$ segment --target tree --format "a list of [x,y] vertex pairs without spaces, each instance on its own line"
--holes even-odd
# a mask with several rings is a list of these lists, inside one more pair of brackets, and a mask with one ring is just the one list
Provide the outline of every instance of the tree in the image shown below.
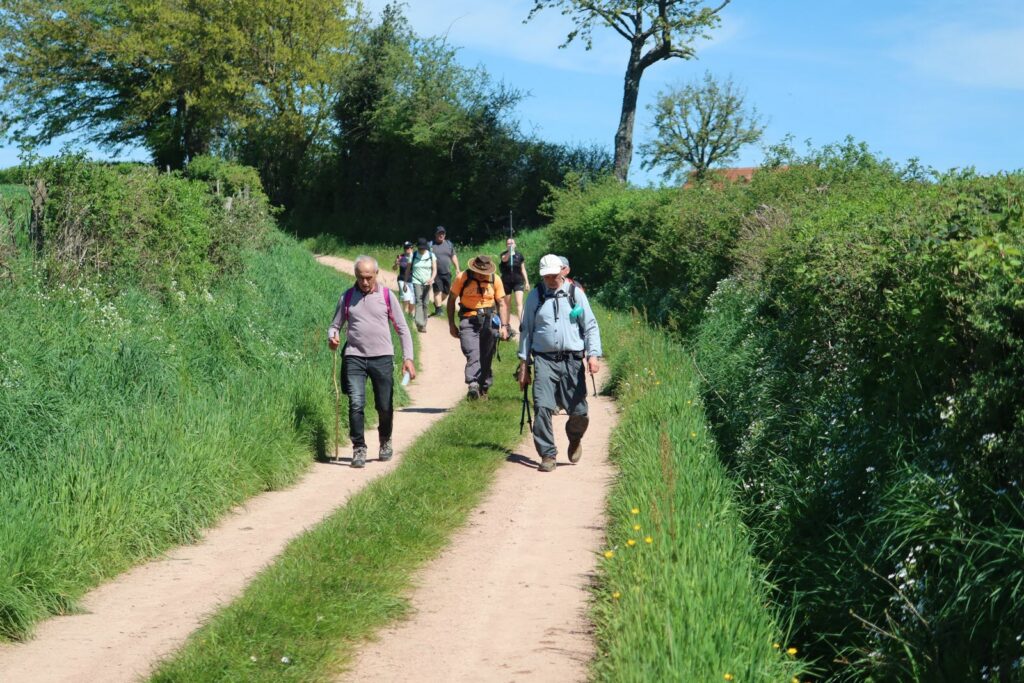
[[0,52],[4,57],[0,90],[6,134],[29,144],[44,143],[66,133],[113,150],[134,143],[148,148],[157,164],[179,168],[196,155],[205,154],[232,132],[277,118],[290,131],[300,119],[300,143],[308,137],[309,121],[322,122],[331,108],[329,85],[343,55],[351,22],[348,0],[299,0],[284,4],[270,0],[192,0],[183,3],[177,0],[4,0],[0,5]]
[[691,59],[696,55],[692,43],[696,38],[709,37],[709,31],[718,25],[720,11],[732,0],[721,0],[707,7],[702,0],[534,0],[534,5],[527,18],[527,22],[543,9],[559,7],[563,15],[570,15],[576,25],[561,47],[565,47],[577,38],[583,40],[587,49],[592,48],[592,30],[595,25],[602,25],[612,29],[628,41],[630,48],[625,74],[620,120],[615,137],[614,173],[621,182],[626,181],[633,151],[633,133],[640,81],[645,70],[657,62],[672,58]]
[[733,160],[743,146],[754,143],[761,137],[763,130],[756,108],[747,111],[744,107],[745,94],[736,87],[731,78],[720,84],[708,71],[700,81],[659,93],[656,103],[651,108],[656,116],[651,127],[657,134],[652,141],[641,146],[643,169],[661,167],[665,178],[678,177],[681,183],[691,169],[697,180],[703,179],[712,165]]

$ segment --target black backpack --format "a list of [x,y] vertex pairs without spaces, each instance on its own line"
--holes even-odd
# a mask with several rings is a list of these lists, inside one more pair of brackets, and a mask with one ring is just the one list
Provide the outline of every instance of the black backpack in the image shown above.
[[[535,289],[538,295],[538,303],[535,308],[533,321],[535,325],[536,318],[545,301],[559,297],[549,297],[546,293],[546,288],[542,280]],[[575,282],[569,280],[570,285],[567,297],[570,307],[570,312],[577,307],[576,294],[577,287]],[[577,320],[580,337],[585,341],[586,337],[583,316],[581,315]]]

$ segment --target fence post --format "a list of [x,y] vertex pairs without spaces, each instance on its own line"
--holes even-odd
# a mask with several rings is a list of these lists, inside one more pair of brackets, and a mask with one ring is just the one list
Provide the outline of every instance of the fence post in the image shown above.
[[29,230],[29,241],[37,255],[42,253],[44,244],[43,227],[45,204],[47,200],[47,187],[45,181],[41,178],[35,180],[31,193],[32,203]]

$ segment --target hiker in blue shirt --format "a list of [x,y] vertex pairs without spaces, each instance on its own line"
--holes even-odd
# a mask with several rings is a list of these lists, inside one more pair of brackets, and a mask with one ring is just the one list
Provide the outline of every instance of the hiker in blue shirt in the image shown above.
[[566,433],[569,439],[568,458],[571,463],[578,462],[582,454],[581,441],[589,424],[587,398],[586,373],[597,374],[602,351],[598,323],[583,291],[565,279],[561,258],[550,254],[541,258],[539,270],[544,283],[530,292],[523,306],[520,331],[518,382],[524,391],[530,383],[530,363],[534,365],[535,377],[533,393],[535,416],[533,427],[534,442],[541,459],[540,472],[550,472],[555,469],[557,452],[551,417],[560,408],[567,411]]

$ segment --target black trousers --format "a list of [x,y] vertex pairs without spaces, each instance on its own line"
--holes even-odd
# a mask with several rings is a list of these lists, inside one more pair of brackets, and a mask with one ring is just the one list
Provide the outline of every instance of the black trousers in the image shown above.
[[349,397],[349,432],[353,447],[365,447],[364,429],[365,419],[364,414],[366,399],[366,381],[369,377],[373,389],[375,405],[379,417],[378,434],[381,443],[391,438],[393,423],[393,405],[394,357],[390,355],[375,357],[343,356],[342,381],[344,392]]

